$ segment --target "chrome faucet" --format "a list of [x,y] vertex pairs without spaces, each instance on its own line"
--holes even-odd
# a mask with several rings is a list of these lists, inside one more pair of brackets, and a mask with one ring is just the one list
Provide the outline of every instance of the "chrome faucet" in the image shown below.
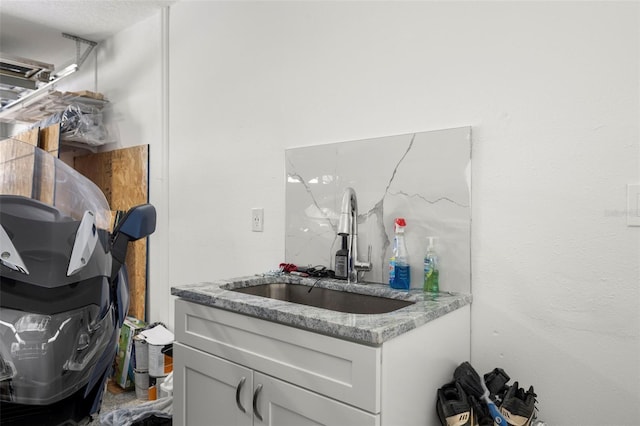
[[354,188],[348,187],[344,189],[341,207],[340,217],[337,234],[342,237],[350,237],[348,247],[347,278],[349,283],[358,283],[358,276],[359,272],[363,272],[371,270],[371,244],[368,248],[368,257],[367,262],[361,262],[358,258],[358,240],[357,242],[358,226],[357,220],[358,216],[357,199]]

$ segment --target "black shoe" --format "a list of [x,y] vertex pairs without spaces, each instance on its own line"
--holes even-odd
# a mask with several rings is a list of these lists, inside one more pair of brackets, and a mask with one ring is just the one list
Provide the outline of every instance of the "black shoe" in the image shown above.
[[527,392],[518,386],[518,382],[514,382],[514,384],[508,389],[500,406],[500,412],[507,421],[509,426],[530,426],[535,418],[535,410],[536,396],[532,385]]
[[466,394],[459,383],[455,381],[444,385],[438,389],[437,396],[437,411],[442,426],[473,426],[473,412]]
[[494,420],[490,413],[486,404],[480,401],[471,395],[467,395],[472,411],[473,415],[472,426],[494,426]]
[[509,388],[506,384],[509,382],[510,378],[506,372],[501,368],[495,368],[492,371],[484,375],[485,383],[490,393],[491,399],[495,401],[498,406],[500,404]]
[[482,386],[480,377],[476,371],[470,363],[465,361],[456,368],[453,376],[455,381],[459,383],[467,394],[467,395],[474,396],[479,401],[484,393]]

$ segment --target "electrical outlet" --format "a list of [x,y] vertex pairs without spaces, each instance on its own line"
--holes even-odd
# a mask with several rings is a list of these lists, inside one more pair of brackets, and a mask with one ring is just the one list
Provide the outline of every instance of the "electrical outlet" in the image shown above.
[[262,208],[253,208],[252,211],[252,231],[255,232],[263,232],[264,228],[264,209]]
[[627,184],[627,226],[640,226],[640,184]]

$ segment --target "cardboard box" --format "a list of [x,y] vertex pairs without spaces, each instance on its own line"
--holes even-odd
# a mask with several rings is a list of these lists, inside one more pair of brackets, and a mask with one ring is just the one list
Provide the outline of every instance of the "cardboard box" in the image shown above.
[[134,383],[134,375],[132,358],[133,350],[133,337],[146,326],[146,323],[133,317],[126,317],[123,325],[120,331],[118,352],[116,358],[115,380],[118,385],[125,389],[132,388]]

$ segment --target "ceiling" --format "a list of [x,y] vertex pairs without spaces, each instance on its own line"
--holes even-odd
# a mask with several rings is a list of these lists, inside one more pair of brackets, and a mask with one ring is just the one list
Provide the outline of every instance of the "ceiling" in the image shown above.
[[57,71],[75,60],[76,54],[76,45],[74,41],[62,37],[61,33],[65,32],[92,41],[99,42],[120,31],[155,14],[161,9],[175,2],[177,0],[0,0],[0,52],[52,64]]

